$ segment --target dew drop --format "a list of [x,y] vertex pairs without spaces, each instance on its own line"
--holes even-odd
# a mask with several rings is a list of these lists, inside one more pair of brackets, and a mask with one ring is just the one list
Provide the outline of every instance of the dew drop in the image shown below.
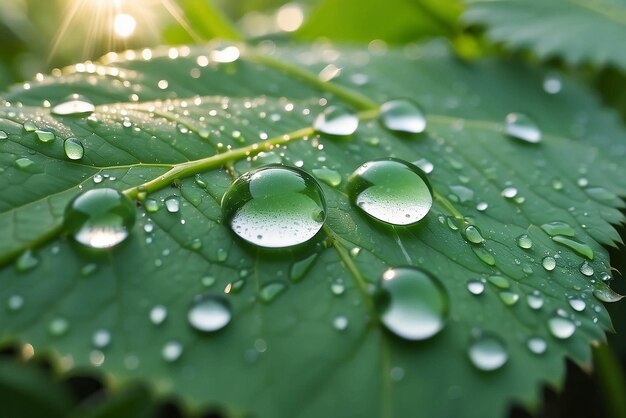
[[487,371],[491,371],[499,369],[508,361],[508,353],[504,344],[500,339],[492,335],[484,334],[474,339],[468,350],[468,356],[473,365],[480,370]]
[[98,184],[102,182],[104,179],[104,178],[102,175],[98,174],[95,175],[94,175],[92,179],[94,183],[94,184]]
[[550,256],[547,256],[542,259],[542,266],[543,266],[545,270],[550,271],[554,270],[556,266],[556,259]]
[[592,266],[586,261],[582,263],[579,269],[579,271],[584,275],[589,277],[594,275],[594,270]]
[[355,114],[351,113],[344,109],[334,106],[330,106],[318,115],[313,124],[313,128],[318,132],[330,135],[341,136],[345,136],[353,134],[357,130],[359,123],[359,119]]
[[545,232],[552,237],[559,235],[573,237],[575,234],[575,230],[568,224],[564,222],[560,221],[555,221],[541,225],[541,229]]
[[573,309],[578,312],[582,312],[586,307],[586,303],[581,299],[577,298],[571,298],[573,299],[569,299],[568,303],[572,308]]
[[71,160],[79,160],[83,157],[84,153],[84,149],[82,143],[77,138],[71,137],[65,140],[63,144],[65,155]]
[[34,122],[30,121],[26,121],[25,123],[24,121],[23,127],[26,132],[32,132],[36,131],[38,127],[37,126]]
[[516,304],[518,302],[519,298],[519,294],[512,292],[508,291],[504,291],[499,294],[500,298],[504,304],[508,306],[512,306]]
[[95,108],[94,104],[84,97],[77,94],[73,94],[60,103],[56,105],[51,109],[51,113],[58,116],[70,116],[81,117],[88,116],[94,112]]
[[432,207],[432,200],[431,187],[426,174],[410,163],[395,158],[388,158],[368,162],[359,167],[348,179],[348,193],[352,202],[356,204],[362,211],[376,219],[394,225],[408,225],[416,223],[425,217]]
[[167,211],[171,213],[175,213],[179,212],[180,208],[180,201],[178,196],[177,195],[173,195],[168,197],[164,200],[164,201]]
[[41,129],[37,129],[35,132],[40,142],[47,143],[53,141],[55,138],[55,134],[52,132],[47,130]]
[[232,315],[230,304],[224,297],[212,295],[200,295],[195,297],[189,310],[187,315],[188,321],[192,327],[199,331],[206,332],[212,332],[217,331],[223,328],[231,321]]
[[523,235],[518,236],[516,240],[517,246],[523,249],[528,249],[532,248],[533,243],[530,237],[526,234],[521,234]]
[[17,311],[21,309],[22,308],[24,304],[24,300],[22,296],[18,295],[13,295],[11,296],[10,296],[7,302],[7,306],[9,310],[13,311]]
[[487,210],[489,205],[488,204],[487,202],[480,202],[476,205],[476,209],[481,212],[483,212]]
[[1,130],[0,131],[0,140],[4,140],[8,139],[8,135],[5,131]]
[[501,195],[506,198],[511,199],[517,196],[518,192],[517,188],[513,187],[506,187],[501,191]]
[[532,337],[527,340],[527,346],[530,351],[535,354],[539,355],[544,353],[547,349],[547,343],[545,339],[538,337]]
[[168,341],[163,347],[162,352],[162,356],[165,361],[169,362],[173,362],[179,359],[183,352],[183,347],[181,343],[177,341]]
[[530,308],[534,310],[537,310],[542,308],[544,304],[544,300],[540,293],[538,291],[534,291],[528,295],[527,298],[527,303]]
[[332,282],[330,287],[331,291],[334,295],[338,296],[342,295],[345,291],[345,286],[342,280],[340,279],[339,279]]
[[485,286],[483,282],[479,280],[475,279],[474,279],[467,281],[467,288],[470,293],[474,295],[479,295],[483,293],[485,288]]
[[303,279],[303,278],[313,265],[317,259],[318,254],[313,254],[305,258],[295,262],[292,265],[289,272],[289,277],[292,282],[298,282]]
[[326,167],[321,168],[312,170],[313,173],[318,179],[331,186],[334,187],[338,186],[342,180],[341,175],[337,171],[330,169]]
[[548,327],[550,331],[553,336],[559,339],[566,339],[572,336],[575,331],[576,327],[574,323],[569,319],[561,316],[556,314],[548,320]]
[[482,262],[490,266],[494,266],[496,264],[496,260],[494,256],[486,249],[483,247],[475,247],[475,246],[471,248],[473,251]]
[[147,211],[151,213],[157,212],[160,208],[160,206],[157,200],[151,198],[147,198],[144,202],[144,206],[146,210]]
[[617,293],[607,286],[606,286],[602,288],[597,288],[593,290],[593,294],[598,300],[609,303],[617,302],[625,297]]
[[592,249],[587,245],[566,237],[560,235],[552,236],[552,240],[570,249],[579,255],[585,257],[590,260],[594,259],[594,254]]
[[69,327],[69,322],[63,318],[57,317],[50,322],[48,326],[48,332],[53,336],[62,336],[68,331]]
[[477,244],[481,244],[485,242],[485,241],[480,232],[478,228],[473,225],[470,225],[465,228],[463,232],[465,237],[470,243]]
[[65,210],[64,221],[65,228],[74,240],[87,247],[99,249],[112,247],[124,241],[128,236],[135,221],[135,206],[131,200],[122,193],[114,189],[106,188],[88,190],[74,198],[67,206]]
[[562,83],[561,79],[559,75],[554,73],[551,73],[546,75],[543,81],[543,88],[546,93],[551,94],[557,94],[561,91],[562,87]]
[[379,291],[376,298],[376,305],[382,322],[388,330],[400,337],[409,340],[423,340],[432,337],[443,329],[448,313],[448,297],[442,284],[434,277],[425,271],[412,267],[403,267],[386,270],[382,276]]
[[286,290],[286,284],[282,282],[278,281],[274,281],[263,285],[259,291],[259,298],[262,302],[266,303],[270,303],[274,301],[278,296],[280,294]]
[[313,238],[322,227],[326,217],[326,204],[320,185],[311,175],[297,168],[274,165],[269,165],[246,173],[237,179],[226,192],[221,203],[224,216],[231,228],[237,235],[250,243],[269,248],[281,248],[301,244]]
[[505,119],[505,130],[506,134],[514,138],[530,143],[538,143],[541,139],[541,131],[535,122],[527,115],[520,113],[509,113]]
[[21,272],[29,270],[35,267],[39,264],[39,260],[34,255],[31,250],[26,250],[17,258],[16,263],[16,269]]
[[95,348],[101,348],[99,349],[106,348],[110,344],[111,340],[111,334],[108,330],[104,329],[98,329],[92,336],[92,343]]
[[497,287],[501,289],[507,289],[511,286],[509,280],[502,276],[498,275],[492,275],[487,278],[487,279],[490,283]]
[[31,159],[24,157],[23,158],[19,158],[15,160],[16,166],[21,169],[25,169],[33,165],[34,165],[34,163]]
[[380,119],[383,126],[392,131],[413,134],[422,133],[426,128],[426,119],[423,111],[415,102],[405,99],[398,99],[389,101],[383,104],[380,109]]
[[348,318],[342,315],[338,315],[340,316],[336,316],[333,320],[333,324],[334,328],[340,331],[346,330],[349,324]]
[[167,308],[165,306],[161,305],[156,305],[150,310],[149,317],[151,322],[155,325],[159,325],[163,323],[166,319],[168,314]]

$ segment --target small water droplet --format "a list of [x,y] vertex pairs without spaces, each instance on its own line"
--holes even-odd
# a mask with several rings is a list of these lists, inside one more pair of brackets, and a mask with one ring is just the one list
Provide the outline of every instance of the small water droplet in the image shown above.
[[270,165],[246,173],[237,179],[229,188],[222,199],[222,210],[225,218],[233,231],[244,240],[262,247],[279,248],[301,244],[313,238],[323,226],[326,216],[326,203],[321,187],[314,178],[302,170],[292,167]]
[[556,314],[548,320],[548,327],[553,336],[559,339],[566,339],[570,337],[574,334],[576,327],[574,323],[569,319]]
[[548,73],[545,77],[543,81],[543,88],[546,93],[551,94],[557,94],[561,91],[562,87],[562,82],[560,76],[556,73]]
[[157,212],[160,208],[160,203],[156,200],[151,198],[147,198],[144,202],[144,206],[146,210],[147,211],[151,213]]
[[476,209],[481,212],[483,212],[488,209],[488,203],[486,202],[480,202],[476,205]]
[[592,266],[586,261],[582,263],[579,269],[579,271],[584,275],[589,277],[594,275],[594,270]]
[[543,258],[542,262],[542,266],[543,266],[545,270],[550,271],[554,270],[556,266],[556,259],[550,256],[547,256]]
[[69,327],[69,322],[63,318],[57,317],[50,322],[48,326],[48,332],[53,336],[62,336],[68,331]]
[[95,106],[89,100],[82,96],[77,94],[73,94],[60,103],[56,105],[51,109],[51,113],[58,116],[68,116],[81,117],[88,116],[95,111]]
[[320,180],[329,185],[333,187],[337,186],[341,183],[342,179],[340,174],[336,171],[330,169],[326,167],[321,168],[312,170],[313,174]]
[[217,251],[216,255],[217,261],[222,262],[226,261],[228,257],[228,252],[223,248],[219,248]]
[[537,143],[541,141],[541,131],[535,122],[527,115],[520,113],[510,113],[506,116],[505,123],[505,130],[506,134],[514,138],[530,143]]
[[8,139],[8,135],[5,131],[1,130],[0,131],[0,140],[4,140]]
[[415,161],[412,163],[424,172],[424,173],[429,174],[435,169],[434,164],[429,161],[426,159],[420,159]]
[[517,196],[518,192],[517,188],[513,187],[506,187],[501,191],[501,195],[506,198],[511,199]]
[[547,349],[547,343],[545,339],[538,337],[532,337],[527,340],[527,346],[530,351],[535,354],[539,355],[544,353]]
[[292,265],[289,272],[289,277],[292,282],[299,282],[306,274],[310,269],[317,259],[318,254],[313,254],[305,258],[295,262]]
[[15,160],[16,166],[21,169],[25,169],[33,165],[34,165],[34,163],[31,159],[24,157],[23,158],[19,158]]
[[504,292],[500,292],[500,298],[504,304],[508,306],[512,306],[516,304],[518,302],[519,298],[519,294],[513,292],[507,291],[502,291]]
[[38,129],[37,125],[34,122],[30,121],[26,121],[25,123],[24,121],[23,127],[26,132],[33,132]]
[[84,149],[81,141],[74,137],[70,137],[65,140],[63,144],[65,155],[71,160],[79,160],[83,157],[84,153]]
[[7,302],[7,306],[9,310],[13,311],[17,311],[21,309],[22,308],[24,304],[24,300],[22,296],[18,295],[13,295],[11,296],[10,296]]
[[542,308],[544,304],[544,300],[540,293],[538,291],[534,291],[528,295],[527,298],[527,303],[530,308],[534,310],[537,310]]
[[199,251],[202,247],[202,242],[200,238],[194,238],[191,242],[190,248],[195,251]]
[[79,243],[88,247],[100,249],[113,247],[126,239],[135,221],[135,206],[131,200],[122,193],[114,189],[106,188],[88,190],[74,198],[65,209],[64,222],[65,228],[73,239]]
[[342,315],[338,315],[340,316],[336,316],[333,320],[333,324],[334,328],[340,331],[347,329],[349,322],[347,317]]
[[582,312],[586,307],[586,303],[581,299],[577,298],[573,298],[568,300],[569,305],[576,311],[578,312]]
[[379,220],[395,225],[408,225],[416,223],[427,215],[432,206],[432,197],[430,184],[426,175],[419,169],[408,162],[392,158],[369,161],[360,167],[348,178],[348,193],[352,202],[367,214]]
[[222,296],[208,295],[200,295],[195,297],[189,310],[187,315],[188,321],[192,327],[199,331],[206,332],[212,332],[217,331],[225,327],[232,320],[232,312],[229,301]]
[[343,280],[339,279],[332,282],[330,287],[331,291],[334,295],[338,296],[342,295],[345,291],[345,286],[343,282]]
[[473,246],[472,249],[473,251],[478,257],[482,262],[490,266],[494,266],[496,264],[496,260],[495,258],[486,248],[482,247]]
[[473,365],[480,370],[487,371],[492,371],[501,368],[508,360],[508,353],[504,344],[499,338],[489,334],[483,334],[474,339],[468,350],[468,355]]
[[40,142],[47,143],[53,141],[55,138],[55,134],[52,132],[47,130],[41,129],[37,129],[35,132]]
[[16,263],[16,269],[21,272],[29,270],[35,267],[39,264],[39,260],[36,258],[31,250],[26,250],[17,258]]
[[448,297],[444,288],[439,280],[423,270],[411,267],[403,267],[386,270],[381,278],[380,289],[376,298],[376,305],[382,322],[388,330],[402,338],[410,340],[423,340],[432,337],[443,329],[448,313]]
[[463,232],[465,237],[470,243],[477,244],[481,244],[485,242],[485,241],[480,232],[478,228],[473,225],[470,225],[465,228]]
[[459,229],[459,227],[457,219],[451,216],[450,216],[446,218],[446,223],[449,228],[454,231],[460,230]]
[[162,352],[162,356],[165,361],[169,362],[173,362],[179,359],[183,352],[183,347],[181,343],[177,341],[168,341],[163,347]]
[[516,240],[516,242],[519,247],[523,249],[528,249],[532,248],[533,243],[530,237],[526,234],[521,234],[523,235],[518,236]]
[[392,131],[413,134],[422,133],[426,128],[426,119],[423,111],[415,102],[405,99],[398,99],[385,102],[380,108],[380,117],[382,125],[386,128]]
[[278,281],[273,281],[275,282],[270,282],[263,285],[259,291],[259,298],[262,302],[266,303],[270,303],[274,301],[282,292],[286,290],[286,284],[282,282]]
[[497,287],[501,289],[507,289],[511,286],[509,280],[502,276],[498,275],[492,275],[487,278],[487,279],[490,283]]
[[485,288],[485,286],[483,282],[479,280],[475,279],[474,279],[467,281],[467,288],[470,293],[474,295],[479,295],[483,293]]
[[167,309],[165,306],[161,305],[156,305],[150,310],[149,317],[151,322],[155,325],[159,325],[163,323],[167,317],[168,313]]
[[341,136],[345,136],[353,134],[359,126],[359,120],[357,116],[340,107],[330,106],[317,116],[313,124],[313,128],[318,132],[330,135]]
[[214,285],[216,281],[215,277],[211,276],[206,276],[201,279],[201,284],[205,287],[210,287]]
[[96,330],[92,336],[92,343],[95,348],[99,348],[101,349],[105,348],[110,344],[111,340],[111,334],[108,330],[104,329]]
[[593,260],[594,256],[593,250],[587,245],[566,237],[560,235],[552,236],[552,240],[570,249],[581,256],[585,257],[590,260]]
[[171,213],[175,213],[179,212],[180,208],[180,201],[178,196],[177,195],[173,195],[168,197],[164,200],[164,201],[167,211]]
[[573,237],[575,234],[575,230],[568,224],[564,222],[560,221],[555,221],[541,225],[541,229],[545,232],[552,237],[559,235]]

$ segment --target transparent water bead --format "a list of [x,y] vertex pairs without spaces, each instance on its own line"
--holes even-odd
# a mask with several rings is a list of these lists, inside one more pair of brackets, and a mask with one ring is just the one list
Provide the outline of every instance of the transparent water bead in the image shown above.
[[586,307],[586,303],[581,299],[577,298],[573,298],[568,301],[569,304],[572,308],[573,309],[578,312],[583,312]]
[[168,197],[163,201],[168,212],[172,213],[176,213],[179,212],[180,208],[180,201],[178,196],[177,195],[173,195]]
[[568,224],[564,222],[560,221],[555,221],[541,225],[541,229],[545,232],[552,237],[559,235],[564,236],[573,237],[575,234],[575,230]]
[[582,263],[579,269],[582,274],[586,276],[590,277],[594,275],[594,270],[592,266],[586,261]]
[[527,346],[530,351],[535,354],[539,355],[544,353],[547,349],[547,344],[546,340],[540,337],[532,337],[527,340]]
[[480,370],[487,371],[492,371],[501,368],[508,360],[508,352],[503,342],[498,337],[488,334],[482,334],[474,339],[468,350],[468,356],[473,365]]
[[96,330],[92,336],[92,343],[94,347],[99,348],[106,348],[110,344],[112,339],[111,334],[108,330],[104,329]]
[[215,332],[225,327],[232,320],[232,310],[230,304],[227,299],[222,296],[210,295],[199,295],[195,297],[189,310],[187,316],[189,324],[196,330],[204,332]]
[[313,124],[313,128],[320,133],[337,136],[345,136],[353,134],[357,130],[359,123],[358,117],[354,114],[342,108],[333,106],[330,106],[318,115]]
[[481,244],[485,242],[485,240],[480,232],[478,228],[473,225],[469,225],[464,229],[463,233],[465,237],[470,243],[477,244]]
[[342,180],[340,173],[334,170],[330,169],[326,167],[314,169],[312,171],[315,176],[318,179],[331,186],[334,187],[338,186]]
[[52,132],[47,130],[41,129],[37,129],[35,132],[40,142],[47,143],[53,141],[55,138],[55,134]]
[[399,337],[409,340],[422,340],[430,338],[442,330],[448,315],[448,296],[441,282],[426,271],[412,267],[400,267],[387,270],[382,276],[379,290],[376,296],[376,305],[381,321],[387,329]]
[[1,130],[0,131],[0,140],[4,140],[8,139],[8,135],[5,131]]
[[162,351],[162,358],[168,362],[173,362],[179,359],[183,352],[183,347],[181,343],[177,341],[169,341],[163,346]]
[[405,99],[398,99],[385,102],[380,109],[380,119],[383,126],[390,130],[398,132],[414,134],[423,132],[426,128],[426,119],[423,110],[413,101]]
[[470,293],[474,295],[479,295],[483,293],[485,288],[485,284],[480,280],[474,279],[472,279],[467,282],[467,288]]
[[550,256],[547,256],[542,259],[542,265],[546,271],[550,271],[554,270],[556,266],[556,259]]
[[541,140],[541,131],[537,125],[528,115],[521,113],[509,113],[505,119],[505,133],[512,137],[528,143],[539,143]]
[[533,244],[531,239],[527,234],[523,234],[519,236],[518,236],[516,240],[517,246],[523,249],[528,249],[532,248],[532,244]]
[[548,327],[550,331],[553,336],[559,339],[567,339],[573,335],[575,331],[576,327],[574,323],[569,319],[562,316],[558,314],[556,314],[548,320]]
[[432,207],[432,190],[428,179],[425,173],[415,166],[405,161],[393,158],[387,158],[367,162],[358,168],[348,179],[348,192],[351,201],[359,207],[362,211],[376,219],[394,225],[408,225],[416,223],[425,217]]
[[65,155],[71,160],[79,160],[83,158],[84,152],[84,148],[82,142],[76,138],[70,137],[65,140],[63,144]]
[[163,323],[167,317],[168,313],[167,309],[165,306],[161,305],[156,305],[150,310],[149,317],[151,322],[155,325],[159,325]]
[[532,293],[527,296],[527,303],[530,308],[534,310],[537,310],[542,308],[544,304],[544,300],[541,294],[537,291],[533,291]]
[[58,116],[75,116],[77,117],[88,116],[96,110],[94,104],[84,97],[77,94],[73,94],[60,103],[56,105],[51,109],[51,113]]
[[281,248],[301,244],[313,238],[322,227],[326,217],[326,204],[320,185],[311,175],[297,168],[277,165],[269,165],[243,174],[232,184],[223,197],[221,204],[224,217],[231,228],[239,237],[258,246],[270,248]]
[[135,206],[131,200],[118,190],[106,188],[88,190],[79,195],[70,202],[65,210],[64,225],[70,236],[79,243],[87,247],[100,249],[113,247],[125,240],[135,222]]
[[585,257],[590,260],[593,260],[594,256],[593,250],[589,246],[585,244],[563,236],[558,235],[552,237],[552,240],[570,249],[575,252],[579,255]]

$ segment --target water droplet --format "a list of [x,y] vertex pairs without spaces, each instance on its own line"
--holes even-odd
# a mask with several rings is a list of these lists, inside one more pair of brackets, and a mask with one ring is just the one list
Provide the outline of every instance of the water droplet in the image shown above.
[[380,117],[382,125],[386,128],[393,131],[405,133],[415,134],[423,132],[426,128],[426,119],[423,111],[417,104],[412,101],[404,99],[398,99],[389,101],[383,104],[380,109]]
[[577,298],[571,298],[573,299],[569,299],[568,303],[572,308],[573,309],[578,312],[582,312],[586,307],[586,303],[581,299]]
[[470,242],[474,244],[481,244],[485,242],[485,241],[480,232],[478,228],[473,225],[468,225],[464,230],[464,235],[466,239]]
[[147,211],[151,213],[157,212],[160,208],[159,202],[156,200],[151,198],[147,198],[144,202],[144,206]]
[[517,188],[513,187],[507,187],[501,191],[501,195],[506,198],[511,199],[517,196],[518,192]]
[[523,249],[528,249],[532,248],[533,243],[530,237],[526,234],[521,234],[523,235],[518,236],[516,240],[516,242],[519,247]]
[[231,321],[232,315],[230,304],[224,297],[212,295],[198,295],[194,300],[188,312],[188,321],[192,327],[199,331],[206,332],[212,332],[217,331],[223,328]]
[[202,286],[207,287],[207,288],[212,286],[214,285],[216,281],[215,277],[211,276],[206,276],[201,279]]
[[83,157],[84,153],[84,149],[82,143],[77,138],[71,137],[65,140],[63,144],[64,150],[67,157],[72,160],[79,160]]
[[544,353],[547,349],[547,342],[543,338],[537,337],[532,337],[527,340],[527,346],[530,351],[535,354],[539,355]]
[[484,334],[474,339],[469,348],[468,355],[473,365],[480,370],[487,371],[492,371],[501,368],[508,360],[508,353],[504,344],[500,339],[492,335]]
[[545,270],[550,271],[554,270],[556,266],[556,259],[550,256],[548,256],[543,258],[542,262],[542,266],[543,266]]
[[104,179],[104,178],[102,175],[98,174],[95,175],[94,175],[92,179],[94,183],[94,184],[98,184],[102,182]]
[[355,114],[351,113],[344,109],[334,106],[330,106],[317,116],[313,124],[313,128],[318,132],[330,135],[341,136],[346,136],[354,133],[358,127],[359,123],[359,119]]
[[162,356],[165,361],[169,362],[173,362],[179,359],[183,352],[183,347],[181,343],[177,341],[168,341],[163,347],[162,352]]
[[519,294],[512,292],[508,291],[504,291],[499,294],[500,298],[504,304],[508,306],[512,306],[516,304],[518,302],[519,298]]
[[557,235],[573,237],[575,234],[575,230],[568,224],[564,222],[560,221],[555,221],[541,225],[541,229],[545,232],[552,237]]
[[240,50],[236,46],[227,46],[222,48],[213,50],[210,55],[212,61],[220,63],[230,63],[234,62],[238,60],[240,56]]
[[479,295],[483,293],[485,288],[485,286],[483,282],[479,280],[475,279],[474,279],[467,281],[467,288],[470,293],[474,295]]
[[387,329],[400,337],[410,340],[423,340],[432,337],[443,329],[448,312],[448,297],[442,284],[434,277],[425,271],[411,267],[404,267],[386,270],[383,275],[376,301],[381,320]]
[[166,307],[162,305],[156,305],[150,310],[149,317],[151,322],[155,325],[159,325],[163,323],[167,317],[168,313]]
[[593,250],[587,245],[560,235],[552,236],[552,240],[560,244],[569,248],[581,256],[585,257],[590,260],[592,260],[594,256]]
[[228,252],[223,248],[219,248],[217,251],[216,255],[217,261],[218,261],[222,262],[227,260],[228,256]]
[[413,162],[414,165],[421,169],[424,173],[429,174],[434,171],[434,164],[429,161],[426,159],[420,159],[418,160]]
[[8,135],[5,131],[1,130],[0,131],[0,140],[4,140],[8,139]]
[[167,211],[171,213],[175,213],[179,212],[180,208],[180,201],[178,196],[177,195],[173,195],[168,197],[164,200],[164,201]]
[[588,195],[588,196],[597,201],[602,202],[609,202],[614,201],[619,199],[616,194],[604,188],[600,187],[590,187],[584,190]]
[[560,92],[562,88],[562,83],[561,79],[559,75],[555,73],[550,73],[545,76],[543,83],[543,88],[546,93],[551,94],[556,94]]
[[202,247],[202,242],[200,238],[194,238],[191,242],[190,248],[195,251],[197,251],[201,249]]
[[504,289],[508,289],[510,286],[509,280],[502,276],[498,275],[492,275],[487,278],[487,279],[490,283],[499,288]]
[[24,304],[24,300],[22,296],[18,295],[13,295],[11,296],[10,296],[7,302],[7,306],[9,310],[13,311],[17,311],[21,309],[22,308]]
[[488,205],[489,206],[487,202],[480,202],[476,205],[476,209],[481,212],[483,212],[488,209]]
[[559,339],[566,339],[572,336],[575,331],[576,327],[574,323],[569,319],[556,314],[548,320],[548,327],[553,336]]
[[16,263],[16,269],[21,272],[29,270],[35,267],[39,264],[39,260],[35,257],[31,250],[26,250],[17,258]]
[[594,275],[594,270],[592,266],[586,261],[582,263],[579,269],[582,274],[589,277]]
[[99,349],[106,348],[110,344],[111,340],[111,334],[108,330],[104,329],[100,329],[93,333],[92,339],[92,343],[95,348],[101,348]]
[[541,131],[534,121],[527,115],[520,113],[510,113],[506,116],[505,123],[505,130],[506,134],[514,138],[530,143],[538,143],[541,139]]
[[95,111],[95,106],[86,98],[77,94],[73,94],[62,102],[54,106],[51,110],[52,114],[60,116],[88,116]]
[[238,236],[251,243],[267,248],[280,248],[301,244],[313,238],[322,227],[326,216],[326,203],[320,186],[314,178],[298,168],[270,165],[246,173],[237,179],[229,188],[222,199],[222,209],[224,216],[231,228]]
[[274,301],[279,294],[286,290],[286,284],[282,282],[278,281],[274,281],[263,285],[259,292],[259,298],[262,302],[266,303],[270,303]]
[[617,302],[625,297],[617,293],[607,286],[606,286],[602,288],[597,288],[593,290],[593,294],[598,300],[609,303]]
[[119,191],[108,188],[88,190],[74,198],[65,209],[64,222],[65,228],[75,241],[90,248],[110,248],[124,241],[128,236],[135,221],[135,206],[131,200]]
[[244,287],[246,283],[247,282],[243,279],[239,279],[232,282],[228,284],[227,285],[224,290],[224,293],[231,294],[236,294],[241,292],[241,291]]
[[459,230],[457,219],[451,216],[450,216],[446,218],[446,223],[451,230],[455,231]]
[[41,129],[37,129],[35,132],[40,142],[47,143],[53,141],[55,138],[55,134],[52,132],[47,130]]
[[330,287],[331,291],[334,295],[338,296],[342,295],[345,291],[345,286],[342,280],[340,279],[339,279],[332,282]]
[[340,174],[336,171],[330,169],[326,167],[321,168],[312,170],[313,174],[320,180],[329,185],[333,187],[337,186],[341,183],[342,179]]
[[38,128],[36,124],[34,122],[30,121],[26,121],[23,125],[25,131],[28,132],[34,132]]
[[16,166],[21,169],[25,169],[33,165],[34,163],[31,159],[24,157],[23,158],[19,158],[15,160]]
[[458,199],[459,202],[464,203],[473,200],[474,196],[474,191],[467,187],[462,185],[451,185],[450,189]]
[[544,304],[544,300],[540,293],[538,291],[534,291],[528,295],[527,298],[527,303],[530,308],[534,310],[537,310],[542,308]]
[[50,322],[48,326],[48,332],[53,336],[62,336],[68,331],[69,327],[69,323],[66,319],[57,317]]
[[313,254],[308,257],[293,263],[290,269],[289,276],[290,280],[294,282],[299,282],[306,274],[310,269],[317,259],[318,254]]
[[496,260],[494,256],[486,249],[483,247],[472,247],[473,252],[475,253],[482,262],[490,266],[494,266],[496,264]]
[[340,331],[347,329],[349,323],[348,318],[342,315],[338,315],[340,316],[336,316],[333,320],[333,324],[334,328]]
[[369,215],[379,220],[395,225],[408,225],[413,224],[424,218],[430,210],[432,205],[432,197],[430,184],[426,174],[410,163],[392,158],[368,161],[360,167],[348,178],[348,192],[351,200],[362,210]]

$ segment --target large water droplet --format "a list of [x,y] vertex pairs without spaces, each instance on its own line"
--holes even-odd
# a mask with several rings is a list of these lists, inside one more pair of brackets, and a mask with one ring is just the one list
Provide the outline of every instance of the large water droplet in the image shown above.
[[543,258],[542,262],[542,266],[543,266],[545,270],[550,271],[554,270],[556,266],[556,259],[550,256],[547,256]]
[[313,128],[318,132],[330,135],[341,136],[345,136],[353,134],[359,126],[359,120],[357,116],[340,107],[330,106],[318,115],[313,124]]
[[508,353],[504,344],[500,339],[492,335],[484,334],[474,339],[468,350],[468,355],[473,365],[477,368],[484,371],[492,371],[501,368],[508,360]]
[[180,209],[180,201],[178,196],[177,195],[173,195],[168,197],[164,200],[164,202],[168,212],[173,213],[177,213]]
[[135,206],[131,200],[119,191],[108,188],[100,188],[87,191],[79,195],[70,202],[65,210],[64,226],[72,238],[79,243],[91,248],[109,248],[118,244],[127,238],[131,229],[135,222]]
[[530,308],[534,310],[537,310],[542,308],[544,304],[544,300],[540,293],[536,290],[527,296],[527,303]]
[[77,94],[73,94],[64,101],[56,105],[51,109],[51,113],[55,115],[62,116],[87,116],[95,111],[95,106],[89,100],[84,97]]
[[415,134],[423,132],[426,127],[426,119],[423,111],[417,104],[409,100],[403,99],[399,99],[389,101],[383,104],[380,109],[380,118],[383,126],[392,131]]
[[518,236],[516,240],[517,245],[521,248],[524,249],[529,249],[531,248],[533,243],[532,242],[531,238],[526,234],[521,234],[523,235]]
[[77,138],[71,137],[65,140],[63,144],[64,150],[67,157],[72,160],[79,160],[83,157],[84,153],[84,149],[82,143]]
[[193,301],[187,315],[188,321],[193,328],[203,332],[212,332],[217,331],[223,328],[230,322],[232,315],[230,304],[227,299],[221,296],[209,295],[198,295]]
[[263,247],[278,248],[291,246],[303,243],[313,238],[322,227],[326,216],[326,203],[320,186],[314,178],[298,168],[270,165],[246,173],[237,179],[226,192],[222,200],[222,210],[228,223],[237,235],[247,241]]
[[425,271],[411,267],[402,267],[387,270],[383,275],[380,286],[380,290],[377,295],[377,306],[381,320],[385,327],[398,336],[410,340],[423,340],[433,336],[443,329],[448,312],[448,297],[442,284],[434,277]]
[[568,224],[564,222],[560,221],[555,221],[541,225],[541,229],[549,235],[554,236],[558,235],[565,236],[573,237],[575,234],[575,230]]
[[369,215],[379,220],[395,225],[409,225],[417,222],[427,215],[432,205],[432,197],[430,184],[426,174],[412,164],[398,159],[388,158],[368,162],[359,167],[348,179],[348,192],[351,200],[362,210]]
[[576,327],[574,323],[569,319],[556,314],[548,320],[548,327],[553,336],[559,339],[566,339],[572,336],[575,331]]
[[589,277],[594,275],[594,270],[592,266],[586,261],[582,263],[579,269],[582,274]]
[[505,123],[505,130],[506,134],[514,138],[530,143],[538,143],[541,139],[541,131],[535,122],[527,115],[520,113],[510,113],[506,116]]
[[511,286],[509,280],[502,276],[498,275],[492,275],[487,278],[487,279],[490,283],[499,288],[503,289],[507,289]]
[[485,241],[480,232],[478,228],[473,225],[469,225],[464,229],[463,233],[465,237],[470,243],[477,244],[481,244],[485,242]]

